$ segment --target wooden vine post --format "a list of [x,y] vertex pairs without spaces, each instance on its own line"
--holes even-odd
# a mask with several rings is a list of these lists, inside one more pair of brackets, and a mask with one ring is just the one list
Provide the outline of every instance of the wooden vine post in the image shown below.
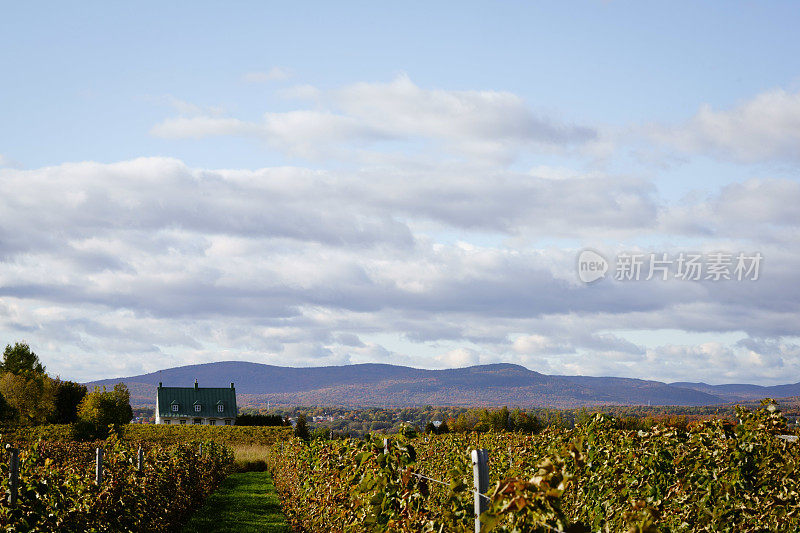
[[103,479],[103,448],[96,448],[96,457],[95,480],[98,485],[102,483]]
[[19,482],[19,450],[16,448],[9,448],[10,461],[9,466],[9,502],[10,506],[15,506],[17,499],[18,488]]
[[480,515],[487,509],[487,498],[485,494],[488,490],[489,483],[488,480],[489,476],[488,463],[488,451],[484,449],[476,449],[471,452],[474,482],[474,491],[475,533],[480,533],[481,529],[480,520]]

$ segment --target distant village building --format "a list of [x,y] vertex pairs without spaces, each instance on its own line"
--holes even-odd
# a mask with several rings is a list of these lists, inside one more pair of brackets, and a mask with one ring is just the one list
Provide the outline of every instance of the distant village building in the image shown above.
[[234,425],[237,415],[236,393],[233,382],[229,388],[219,388],[199,387],[196,379],[193,387],[164,387],[159,382],[156,401],[156,424]]

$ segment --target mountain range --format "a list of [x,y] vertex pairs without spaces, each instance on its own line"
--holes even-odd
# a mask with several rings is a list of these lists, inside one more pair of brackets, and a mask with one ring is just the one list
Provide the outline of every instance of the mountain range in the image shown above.
[[430,370],[384,364],[364,364],[337,366],[296,368],[237,361],[226,361],[170,368],[148,374],[89,382],[88,386],[108,386],[124,381],[131,391],[131,400],[134,405],[151,405],[155,403],[155,391],[160,381],[165,386],[192,386],[196,379],[202,387],[226,387],[235,382],[239,406],[278,405],[335,405],[351,407],[444,405],[451,406],[500,406],[569,408],[591,405],[669,405],[702,406],[754,400],[767,397],[800,396],[800,383],[768,387],[753,385],[714,385],[685,382],[672,383],[628,378],[545,375],[518,365],[503,363],[442,370]]

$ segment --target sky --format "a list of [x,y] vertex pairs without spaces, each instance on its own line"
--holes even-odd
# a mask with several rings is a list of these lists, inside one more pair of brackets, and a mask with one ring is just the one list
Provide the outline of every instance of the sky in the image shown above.
[[[0,6],[0,344],[27,341],[53,374],[80,381],[137,374],[187,364],[237,359],[286,366],[318,366],[376,362],[436,369],[511,361],[541,373],[767,385],[800,381],[800,74],[800,8],[795,2],[485,2],[269,2],[5,3]],[[579,257],[605,265],[592,281]]]

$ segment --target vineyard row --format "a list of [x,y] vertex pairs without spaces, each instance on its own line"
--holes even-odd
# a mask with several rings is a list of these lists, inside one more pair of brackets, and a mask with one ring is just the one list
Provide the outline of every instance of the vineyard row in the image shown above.
[[771,402],[758,411],[737,410],[739,425],[720,420],[706,422],[688,429],[657,427],[647,431],[620,430],[608,415],[598,415],[588,424],[571,429],[550,430],[534,436],[510,433],[453,434],[391,439],[386,445],[380,440],[350,441],[284,441],[271,447],[268,462],[288,517],[298,530],[341,532],[372,531],[474,532],[477,490],[469,450],[488,450],[488,500],[479,517],[480,531],[642,531],[800,531],[800,446],[775,436],[787,432],[786,421]]
[[[184,444],[165,445],[146,443],[135,445],[112,436],[99,448],[91,443],[69,442],[39,442],[29,445],[20,445],[16,455],[12,446],[5,447],[0,468],[0,487],[3,497],[0,507],[0,529],[9,532],[94,531],[105,532],[175,531],[218,485],[231,469],[233,454],[227,447],[211,442]],[[16,495],[11,506],[12,495]]]

